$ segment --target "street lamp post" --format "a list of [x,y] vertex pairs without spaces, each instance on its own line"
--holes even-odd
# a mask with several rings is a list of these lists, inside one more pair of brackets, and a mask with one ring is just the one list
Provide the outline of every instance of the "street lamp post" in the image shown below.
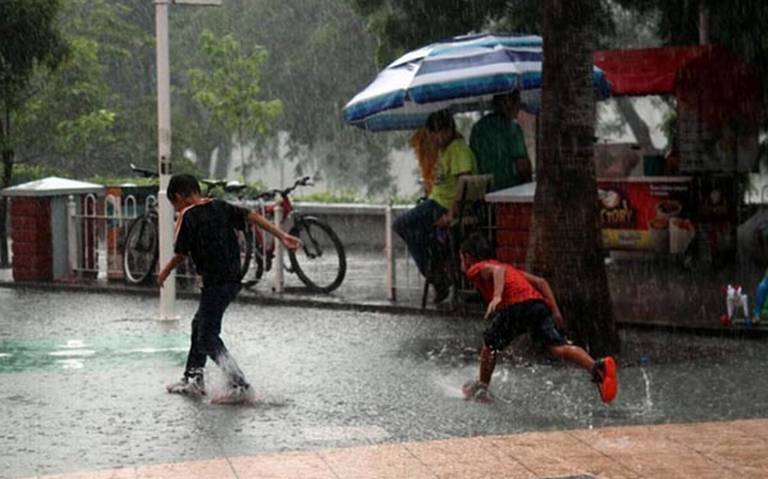
[[[173,254],[173,211],[167,197],[167,188],[172,173],[171,150],[170,86],[168,10],[170,4],[204,5],[217,6],[221,5],[221,0],[155,0],[156,28],[157,95],[158,135],[158,170],[160,181],[158,196],[159,258],[161,267],[169,261]],[[164,285],[160,290],[160,320],[177,319],[175,312],[176,286],[175,272],[171,272]]]

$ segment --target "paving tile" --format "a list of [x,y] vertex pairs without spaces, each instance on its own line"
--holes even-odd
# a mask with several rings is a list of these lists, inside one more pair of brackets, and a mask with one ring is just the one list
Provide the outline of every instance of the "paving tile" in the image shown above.
[[624,466],[587,445],[575,437],[566,432],[551,432],[547,433],[529,433],[512,436],[491,438],[492,442],[504,453],[521,463],[529,470],[541,477],[554,477],[588,475],[621,479],[636,479],[640,477]]
[[768,449],[765,445],[746,447],[735,447],[723,445],[718,449],[707,452],[707,457],[713,460],[725,465],[729,468],[737,471],[745,477],[752,477],[764,479],[768,476],[768,458],[766,455]]
[[130,467],[128,468],[123,468],[91,471],[43,476],[38,476],[39,479],[136,479],[136,472],[135,468]]
[[752,419],[738,421],[599,428],[591,430],[536,432],[506,436],[463,438],[418,443],[388,444],[313,452],[293,452],[221,459],[43,476],[37,479],[282,479],[286,478],[309,479],[402,479],[460,479],[498,477],[527,479],[578,476],[617,479],[666,478],[726,479],[738,477],[768,479],[768,419]]
[[566,432],[556,431],[551,432],[538,432],[526,433],[508,436],[495,436],[490,438],[491,441],[503,450],[508,449],[519,452],[532,453],[542,452],[546,450],[557,450],[559,455],[563,457],[572,456],[581,456],[597,451],[593,451],[584,445],[580,440]]
[[232,469],[226,459],[217,459],[213,460],[184,462],[144,466],[136,468],[136,479],[188,479],[192,478],[199,479],[236,479]]
[[269,454],[246,457],[239,457],[231,458],[230,461],[238,479],[281,479],[290,478],[313,479],[336,479],[337,477],[326,463],[318,454],[313,452],[303,453],[288,452],[290,453]]
[[751,438],[756,441],[760,439],[765,443],[768,439],[768,420],[762,419],[755,419],[751,420],[746,420],[734,421],[732,424],[733,428],[738,430],[744,433]]
[[634,450],[640,450],[648,454],[670,454],[674,453],[687,454],[690,449],[678,441],[669,438],[662,432],[652,427],[640,426],[632,427],[610,428],[603,428],[588,430],[580,430],[570,432],[573,436],[593,448],[606,455]]
[[[588,455],[586,456],[574,456],[563,460],[571,470],[566,475],[586,475],[601,479],[640,479],[643,477],[612,458],[599,455]],[[541,472],[548,472],[541,477],[552,477],[554,476],[543,468]],[[563,473],[559,473],[558,476],[563,476]],[[542,474],[539,470],[535,472]]]
[[698,479],[723,479],[740,477],[734,469],[726,467],[692,451],[690,454],[647,454],[640,450],[636,450],[629,453],[614,455],[612,458],[636,472],[643,477],[656,478],[668,477]]
[[748,447],[754,444],[765,442],[762,438],[758,438],[739,428],[730,423],[698,423],[696,424],[668,425],[658,426],[654,428],[669,439],[687,447],[703,453],[719,449],[724,446],[733,447]]
[[519,462],[504,453],[488,438],[471,438],[419,443],[409,443],[404,446],[434,473],[438,478],[475,479],[482,479],[494,476],[517,479],[528,479],[538,477],[527,469]]
[[436,479],[436,475],[417,459],[401,444],[390,444],[319,452],[320,455],[339,479],[401,479],[405,478],[412,479]]

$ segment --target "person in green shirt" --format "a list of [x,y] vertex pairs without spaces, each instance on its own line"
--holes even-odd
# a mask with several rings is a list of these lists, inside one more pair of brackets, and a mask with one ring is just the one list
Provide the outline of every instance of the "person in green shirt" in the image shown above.
[[437,254],[434,235],[436,225],[450,224],[455,208],[455,196],[459,176],[466,174],[476,174],[477,168],[474,155],[456,128],[454,120],[449,111],[443,110],[432,114],[428,117],[426,126],[429,137],[439,152],[439,156],[434,172],[434,182],[429,196],[410,210],[396,218],[393,224],[393,229],[406,243],[409,251],[422,275],[431,279],[435,289],[434,302],[439,303],[449,295],[449,281],[445,274],[429,270],[436,267],[432,260]]
[[520,106],[520,91],[516,89],[509,93],[493,96],[494,111],[481,119],[472,128],[470,139],[470,146],[477,160],[479,174],[491,174],[493,178],[493,189],[498,190],[518,185],[531,180],[532,168],[525,143],[523,132],[516,119]]

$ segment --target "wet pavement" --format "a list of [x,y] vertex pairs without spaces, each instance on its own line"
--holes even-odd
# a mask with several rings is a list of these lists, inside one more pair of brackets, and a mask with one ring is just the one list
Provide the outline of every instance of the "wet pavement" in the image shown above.
[[[160,464],[198,461],[233,464],[233,458],[275,458],[281,452],[315,459],[316,452],[385,444],[402,456],[399,444],[463,444],[460,438],[498,436],[502,442],[532,431],[609,431],[607,427],[763,418],[768,407],[768,377],[760,373],[768,367],[768,345],[763,341],[622,329],[625,350],[620,360],[620,394],[612,406],[603,405],[585,372],[533,354],[525,340],[518,342],[496,371],[491,389],[498,398],[492,406],[468,403],[459,398],[459,385],[477,372],[476,355],[483,323],[472,316],[397,314],[384,312],[259,304],[254,300],[232,304],[224,321],[223,338],[262,398],[254,407],[223,407],[166,394],[163,385],[180,377],[188,343],[189,320],[197,304],[192,298],[178,302],[179,321],[156,321],[157,298],[148,296],[0,287],[0,403],[4,425],[0,431],[0,477],[24,477],[118,468],[121,477],[193,477],[163,473]],[[727,436],[714,434],[714,446],[724,449],[742,447]],[[221,379],[215,367],[208,367],[210,388],[221,389]],[[623,466],[627,477],[661,477]],[[331,477],[377,477],[364,474],[350,476],[331,466]],[[764,436],[754,436],[752,445],[767,450]],[[630,445],[614,437],[602,446]],[[577,444],[587,456],[597,454],[586,444]],[[696,440],[697,432],[692,431],[677,442]],[[529,477],[547,477],[528,468]],[[382,477],[423,477],[397,474]]]
[[764,478],[768,473],[768,461],[764,458],[767,420],[743,420],[729,422],[620,427],[494,436],[363,446],[348,448],[265,454],[119,468],[52,476],[37,476],[43,479],[140,479],[163,478],[267,479],[298,478],[306,479],[437,478],[478,478],[503,477],[512,479],[679,478],[707,479]]

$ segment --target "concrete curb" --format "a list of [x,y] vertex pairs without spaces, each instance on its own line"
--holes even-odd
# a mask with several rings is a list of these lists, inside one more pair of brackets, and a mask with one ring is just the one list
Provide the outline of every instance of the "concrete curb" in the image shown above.
[[[310,307],[330,310],[372,312],[394,314],[408,314],[435,317],[464,317],[468,315],[476,315],[482,312],[481,308],[463,307],[458,310],[450,310],[431,308],[424,309],[414,306],[371,301],[367,302],[345,301],[331,298],[325,299],[315,296],[305,296],[298,293],[302,288],[288,288],[282,296],[266,296],[253,293],[246,295],[239,295],[235,302],[246,304],[257,304],[275,306]],[[662,322],[649,322],[634,320],[621,320],[616,322],[618,328],[666,332],[676,334],[689,334],[702,336],[749,339],[762,339],[768,337],[768,326],[764,325],[748,328],[741,326],[727,328],[716,326],[679,325]],[[117,294],[143,296],[157,296],[157,290],[153,288],[121,285],[113,286],[95,283],[33,282],[0,281],[0,288],[13,289],[26,289],[42,291],[59,292],[73,291],[100,294]],[[177,291],[178,298],[193,299],[199,295],[196,291]]]

